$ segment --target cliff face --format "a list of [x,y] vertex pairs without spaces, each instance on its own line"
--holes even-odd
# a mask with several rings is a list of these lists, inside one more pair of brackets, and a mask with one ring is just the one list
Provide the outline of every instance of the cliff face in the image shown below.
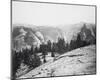
[[96,39],[96,28],[95,24],[87,23],[76,23],[78,24],[69,25],[65,25],[61,27],[62,26],[58,27],[63,31],[65,40],[67,40],[65,41],[70,43],[71,40],[75,40],[76,39],[78,34],[80,34],[82,40],[88,41],[92,41]]
[[[37,46],[38,47],[42,42],[44,40],[43,35],[39,31],[37,35],[37,31],[36,32],[32,32],[31,30],[29,30],[28,29],[27,30],[23,28],[21,26],[20,29],[16,28],[14,28],[19,30],[15,30],[15,31],[19,31],[17,32],[19,34],[15,36],[13,36],[13,49],[20,51],[19,50],[22,50],[23,48],[30,48],[33,45],[35,47]],[[13,32],[15,34],[16,32]],[[14,30],[13,30],[14,31]],[[18,32],[19,32],[19,33]],[[41,34],[41,35],[40,35]]]
[[33,45],[35,47],[39,47],[40,44],[45,43],[49,40],[52,42],[56,42],[59,36],[60,38],[62,35],[61,31],[60,30],[60,29],[55,28],[51,27],[37,26],[33,27],[35,26],[32,27],[31,25],[31,27],[27,26],[23,25],[25,26],[19,25],[15,25],[17,26],[14,26],[12,33],[12,40],[13,44],[11,45],[13,45],[13,49],[18,50],[18,51],[22,49],[23,48],[31,48],[29,47]]

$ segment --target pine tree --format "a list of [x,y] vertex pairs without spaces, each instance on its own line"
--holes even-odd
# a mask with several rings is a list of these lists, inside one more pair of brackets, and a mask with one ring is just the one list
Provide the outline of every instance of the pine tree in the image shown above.
[[65,52],[66,47],[65,46],[65,40],[62,38],[58,38],[57,47],[58,45],[58,53],[62,53],[61,54]]
[[55,57],[55,56],[54,52],[51,52],[51,57]]
[[52,48],[51,44],[52,46],[50,39],[47,43],[47,52],[51,52],[51,46]]
[[45,44],[41,44],[40,46],[40,50],[42,53],[42,54],[44,60],[44,64],[46,61],[47,49],[47,45]]
[[77,46],[77,48],[81,47],[82,43],[80,34],[78,34],[76,42]]

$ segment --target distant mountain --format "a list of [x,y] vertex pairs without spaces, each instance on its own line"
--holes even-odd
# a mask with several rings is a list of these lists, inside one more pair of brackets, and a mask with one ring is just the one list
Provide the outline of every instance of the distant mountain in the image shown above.
[[[12,40],[13,40],[13,48],[17,50],[21,50],[22,48],[26,48],[27,47],[27,48],[30,48],[30,46],[34,45],[34,46],[38,46],[39,44],[41,44],[41,41],[39,40],[39,38],[36,37],[36,35],[30,30],[24,28],[24,27],[16,28],[13,30],[13,34],[12,37],[14,38]],[[18,31],[18,32],[17,32]],[[17,33],[17,34],[16,33]],[[15,35],[14,35],[15,34]],[[38,36],[38,35],[37,35]]]
[[51,42],[56,42],[59,36],[60,38],[62,36],[61,31],[60,29],[55,28],[51,27],[39,26],[35,26],[21,25],[13,25],[12,36],[13,45],[12,43],[13,49],[18,50],[18,51],[23,49],[24,48],[31,48],[29,47],[33,45],[35,47],[37,46],[40,47],[38,46],[44,42],[45,43],[49,40],[53,41]]
[[65,42],[70,42],[71,40],[75,40],[76,39],[78,34],[80,34],[82,40],[84,40],[88,41],[96,39],[96,28],[95,24],[87,23],[76,23],[78,24],[68,25],[60,26],[59,28],[63,31],[65,40],[67,41]]
[[63,25],[55,27],[49,26],[43,26],[27,25],[18,25],[20,24],[16,25],[13,25],[12,34],[12,39],[13,45],[12,43],[13,49],[17,50],[21,50],[23,48],[30,48],[30,46],[34,45],[34,47],[38,46],[44,42],[45,44],[49,39],[52,42],[57,42],[58,37],[64,38],[66,42],[70,43],[71,40],[75,40],[76,39],[78,34],[80,34],[82,40],[84,40],[88,42],[96,40],[96,28],[95,24],[85,23],[77,23],[79,24],[68,25],[64,25],[63,27]]
[[94,42],[92,41],[96,40],[96,29],[95,25],[91,24],[83,24],[83,28],[82,26],[80,33],[81,37],[81,39],[86,41],[89,42]]
[[48,26],[50,27],[46,26],[48,27],[42,26],[41,26],[37,29],[43,34],[44,38],[45,41],[51,40],[53,42],[57,42],[58,37],[63,37],[62,30],[58,28],[53,27],[51,26],[52,27]]

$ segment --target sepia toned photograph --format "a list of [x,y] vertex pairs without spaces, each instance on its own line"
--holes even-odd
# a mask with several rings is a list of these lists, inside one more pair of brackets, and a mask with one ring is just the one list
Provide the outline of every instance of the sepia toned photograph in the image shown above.
[[57,3],[46,2],[26,1],[22,1],[18,0],[20,1],[12,1],[11,4],[11,79],[14,80],[41,78],[56,77],[61,77],[89,75],[95,75],[96,73],[96,6],[94,5],[83,5],[77,4]]

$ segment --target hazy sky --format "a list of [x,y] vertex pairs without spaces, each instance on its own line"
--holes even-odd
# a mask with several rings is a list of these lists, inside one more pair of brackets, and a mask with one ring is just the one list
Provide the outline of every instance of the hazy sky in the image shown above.
[[60,25],[73,24],[81,22],[95,23],[95,7],[89,6],[85,6],[69,5],[53,4],[38,3],[24,2],[19,2],[13,1],[12,4],[12,23],[15,24],[26,24],[41,25]]

